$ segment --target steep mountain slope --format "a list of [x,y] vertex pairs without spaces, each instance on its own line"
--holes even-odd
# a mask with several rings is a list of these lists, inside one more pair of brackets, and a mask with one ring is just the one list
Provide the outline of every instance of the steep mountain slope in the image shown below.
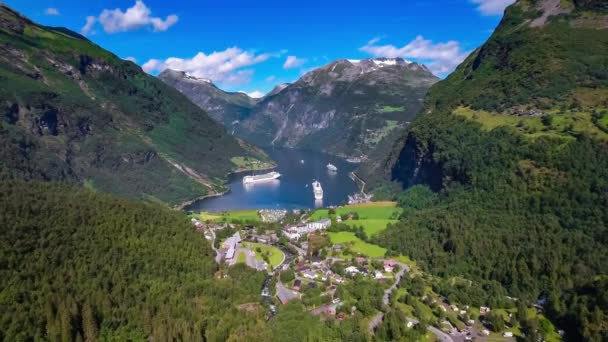
[[[168,71],[160,75],[162,80],[175,87],[204,109],[218,113],[215,118],[229,127],[235,134],[261,146],[281,146],[307,148],[347,156],[366,156],[379,145],[388,141],[392,144],[397,130],[405,128],[422,106],[422,100],[428,88],[439,79],[424,66],[399,59],[381,59],[355,60],[339,60],[309,72],[294,83],[279,85],[263,98],[251,106],[252,101],[245,102],[235,101],[236,94],[219,93],[213,85],[189,79],[186,75]],[[179,75],[180,81],[176,83],[174,75]]]
[[424,109],[389,157],[384,162],[386,175],[408,187],[420,183],[400,197],[406,213],[401,222],[379,235],[375,241],[409,255],[436,274],[463,277],[472,280],[465,286],[447,282],[441,291],[444,295],[475,304],[504,305],[499,301],[506,293],[526,302],[534,302],[539,296],[548,299],[547,312],[567,333],[567,340],[605,341],[608,337],[608,303],[600,293],[605,289],[608,272],[608,96],[608,14],[603,1],[520,0],[508,8],[497,30],[485,44],[474,52],[446,79],[430,89]]
[[225,92],[217,87],[209,80],[191,76],[184,72],[167,69],[158,76],[162,81],[176,89],[185,95],[194,103],[207,112],[213,119],[229,128],[237,121],[245,119],[257,101],[244,93],[236,92],[235,93]]
[[235,167],[230,157],[253,155],[248,146],[237,141],[180,93],[145,73],[135,64],[120,59],[70,30],[45,27],[36,24],[5,6],[0,5],[0,121],[0,178],[15,178],[55,180],[83,183],[95,189],[111,192],[130,197],[138,197],[175,204],[216,191],[221,187],[223,177]]

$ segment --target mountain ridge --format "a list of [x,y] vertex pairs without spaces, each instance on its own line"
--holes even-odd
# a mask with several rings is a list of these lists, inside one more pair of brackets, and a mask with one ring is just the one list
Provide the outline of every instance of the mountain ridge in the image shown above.
[[429,86],[439,80],[425,66],[398,58],[371,58],[360,60],[340,59],[308,72],[293,83],[276,85],[270,92],[260,99],[252,99],[246,103],[238,103],[230,93],[219,93],[205,84],[194,84],[188,81],[185,73],[163,72],[159,77],[166,83],[178,89],[201,107],[209,111],[216,120],[223,123],[234,134],[260,146],[280,146],[313,149],[337,155],[352,157],[365,157],[380,146],[387,146],[393,142],[396,131],[407,126],[422,105],[422,99]]
[[1,114],[0,127],[1,155],[4,162],[0,166],[0,177],[68,181],[82,184],[98,190],[175,205],[194,198],[222,191],[224,179],[227,174],[238,167],[230,158],[240,156],[255,156],[262,159],[267,159],[260,151],[234,138],[179,92],[143,72],[140,67],[129,61],[125,61],[67,29],[50,28],[37,24],[3,4],[0,9],[0,76],[3,86],[0,90]]

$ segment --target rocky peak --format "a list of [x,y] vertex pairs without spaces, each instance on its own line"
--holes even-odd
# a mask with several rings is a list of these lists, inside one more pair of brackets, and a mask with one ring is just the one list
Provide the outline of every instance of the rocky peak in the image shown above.
[[208,84],[213,85],[213,83],[210,79],[202,78],[197,77],[189,74],[189,73],[182,71],[170,69],[166,69],[158,76],[161,78],[168,78],[176,80],[183,80],[198,83]]
[[266,96],[267,97],[275,95],[279,93],[290,85],[290,83],[283,83],[275,86]]

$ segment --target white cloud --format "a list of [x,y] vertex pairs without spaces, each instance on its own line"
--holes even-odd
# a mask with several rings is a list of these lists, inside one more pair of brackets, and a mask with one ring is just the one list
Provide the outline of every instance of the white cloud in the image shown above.
[[265,96],[265,94],[257,90],[252,92],[238,91],[245,94],[252,98],[261,98]]
[[87,35],[91,34],[95,34],[95,32],[93,29],[93,25],[94,25],[96,21],[96,17],[92,16],[87,16],[85,25],[82,27],[81,32],[82,34]]
[[47,15],[56,16],[60,15],[60,13],[58,9],[56,8],[48,8],[45,10],[45,14]]
[[137,59],[134,57],[130,56],[122,59],[129,61],[130,61],[134,63],[137,63]]
[[477,10],[483,15],[491,16],[498,15],[503,15],[505,8],[515,2],[515,0],[469,0],[473,3],[477,5]]
[[146,6],[142,0],[136,0],[134,5],[124,11],[118,8],[112,10],[108,9],[104,9],[98,17],[87,16],[87,24],[83,27],[82,31],[85,35],[87,32],[91,32],[93,24],[97,21],[102,25],[105,32],[110,33],[126,32],[143,28],[151,28],[154,32],[165,31],[179,20],[178,15],[172,14],[163,19],[160,17],[152,17],[150,9]]
[[275,81],[276,80],[276,76],[275,75],[271,75],[271,76],[266,77],[265,81],[268,83],[271,83]]
[[287,57],[285,63],[283,64],[283,68],[286,69],[295,68],[300,66],[304,64],[307,60],[303,58],[298,58],[295,56],[292,55]]
[[184,71],[195,77],[211,79],[214,82],[226,85],[235,85],[248,83],[251,79],[254,70],[244,68],[265,61],[273,55],[266,53],[257,55],[252,52],[243,50],[237,47],[233,47],[222,51],[218,51],[208,54],[200,52],[191,58],[186,58],[170,57],[165,60],[151,59],[141,66],[147,73],[160,72],[168,68],[176,70]]
[[393,45],[378,45],[379,38],[372,39],[364,46],[359,49],[376,57],[398,57],[415,59],[420,62],[426,64],[432,72],[439,75],[446,74],[454,70],[454,68],[464,60],[469,53],[463,50],[459,42],[453,41],[434,43],[430,40],[425,39],[421,35],[412,41],[402,47],[397,47]]

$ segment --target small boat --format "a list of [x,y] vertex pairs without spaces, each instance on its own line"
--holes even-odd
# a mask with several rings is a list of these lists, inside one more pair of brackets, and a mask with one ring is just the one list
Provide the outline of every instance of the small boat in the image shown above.
[[314,196],[316,200],[322,200],[323,198],[323,190],[320,182],[316,181],[315,180],[312,184],[313,188]]
[[330,163],[329,162],[326,166],[329,171],[336,172],[338,170],[336,166]]
[[304,164],[304,160],[301,160],[301,164]]

